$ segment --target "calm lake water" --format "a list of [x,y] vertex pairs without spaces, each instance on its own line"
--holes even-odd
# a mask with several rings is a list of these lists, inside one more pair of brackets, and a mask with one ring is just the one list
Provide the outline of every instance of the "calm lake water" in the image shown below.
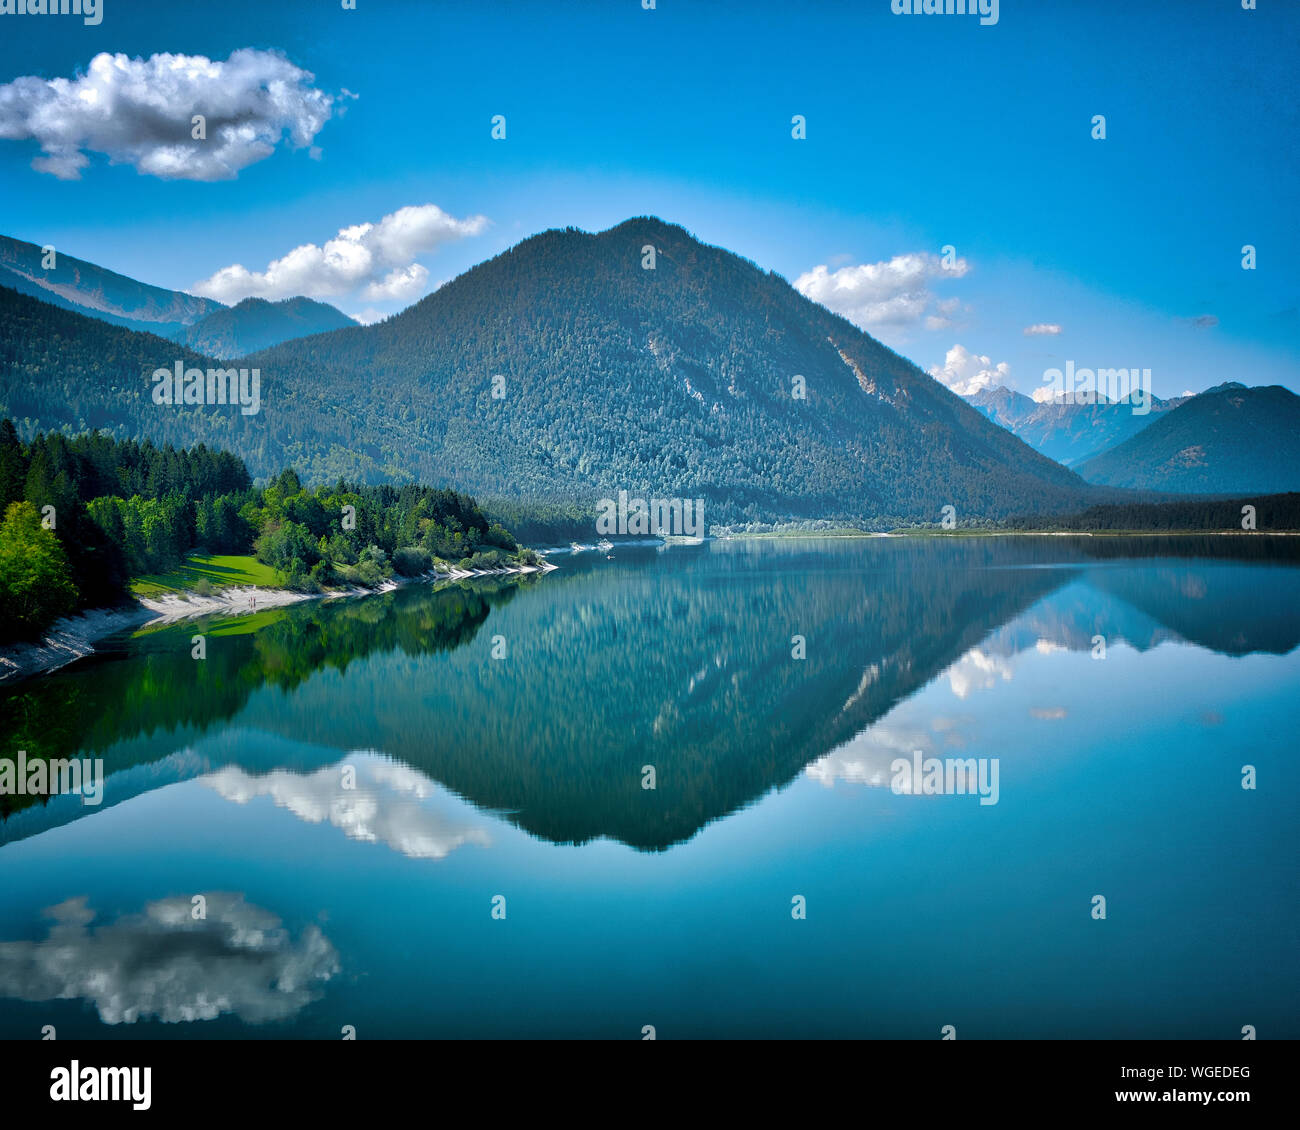
[[[0,693],[1,754],[102,757],[109,778],[98,808],[70,795],[15,808],[0,825],[0,1036],[189,1037],[397,1037],[643,1037],[852,1037],[937,1039],[946,1024],[961,1038],[1178,1037],[1300,1037],[1297,730],[1300,719],[1300,563],[1290,541],[1258,539],[897,539],[735,542],[558,557],[554,574],[298,605],[241,619],[208,619],[116,639],[100,656]],[[891,764],[914,754],[997,765],[998,800],[894,791]],[[191,658],[197,633],[206,636],[206,659]]]

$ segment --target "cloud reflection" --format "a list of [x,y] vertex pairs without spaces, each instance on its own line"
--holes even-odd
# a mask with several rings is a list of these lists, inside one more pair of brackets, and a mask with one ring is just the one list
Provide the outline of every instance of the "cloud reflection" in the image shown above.
[[84,896],[68,900],[44,912],[53,923],[45,940],[0,942],[0,996],[35,1002],[81,998],[94,1005],[102,1022],[114,1025],[154,1017],[166,1023],[193,1022],[232,1013],[249,1024],[288,1019],[322,995],[322,985],[340,971],[337,951],[316,925],[306,926],[296,944],[273,913],[246,902],[240,893],[206,893],[206,918],[194,920],[190,896],[172,897],[149,903],[141,914],[125,915],[112,922],[93,927],[96,916]]
[[[426,776],[413,769],[373,753],[353,754],[337,765],[306,774],[280,769],[260,776],[231,765],[199,780],[229,801],[244,805],[259,797],[268,797],[307,823],[329,823],[354,840],[382,844],[410,858],[440,860],[467,842],[488,847],[492,841],[486,829],[470,822],[471,807],[454,798]],[[355,788],[344,788],[344,767],[355,769]]]
[[1010,681],[1013,676],[1012,666],[1005,658],[989,654],[979,648],[973,648],[946,671],[952,691],[957,698],[965,699],[975,690],[991,690],[999,681]]
[[920,728],[877,723],[806,767],[805,774],[830,789],[837,781],[878,787],[889,787],[892,776],[890,766],[895,759],[901,757],[910,759],[914,751],[920,751],[927,757],[936,749],[936,737]]

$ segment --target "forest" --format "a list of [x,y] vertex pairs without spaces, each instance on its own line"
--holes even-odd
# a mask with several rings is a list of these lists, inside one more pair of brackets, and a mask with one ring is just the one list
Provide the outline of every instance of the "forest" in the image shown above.
[[1217,532],[1289,532],[1300,530],[1300,492],[1235,498],[1191,497],[1159,502],[1140,501],[1094,505],[1073,515],[1041,515],[1010,519],[1005,524],[1010,529],[1094,532],[1141,531],[1166,532],[1212,531]]
[[246,465],[237,456],[200,445],[187,449],[121,440],[93,432],[70,438],[60,433],[38,434],[25,445],[10,419],[0,426],[0,644],[37,638],[59,617],[88,608],[110,606],[125,600],[132,579],[174,570],[196,552],[253,556],[271,568],[283,587],[308,592],[354,587],[372,588],[396,576],[415,577],[439,567],[488,568],[539,562],[502,525],[486,516],[472,497],[450,490],[418,485],[372,486],[339,482],[309,490],[291,468],[283,471],[264,487],[255,487]]

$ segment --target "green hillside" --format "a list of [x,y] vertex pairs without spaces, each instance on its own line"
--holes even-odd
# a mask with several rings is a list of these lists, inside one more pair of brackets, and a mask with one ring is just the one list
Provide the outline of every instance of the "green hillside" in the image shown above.
[[1183,403],[1128,440],[1083,463],[1078,470],[1088,480],[1097,484],[1177,493],[1270,494],[1300,490],[1300,397],[1280,386],[1248,388],[1234,381],[1207,391]]

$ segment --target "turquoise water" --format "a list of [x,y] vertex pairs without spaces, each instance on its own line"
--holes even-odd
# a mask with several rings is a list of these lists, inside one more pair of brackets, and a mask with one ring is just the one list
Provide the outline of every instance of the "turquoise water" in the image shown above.
[[[70,796],[12,809],[0,827],[0,1036],[201,1037],[429,1037],[616,1037],[807,1037],[958,1038],[1183,1037],[1298,1036],[1296,734],[1300,711],[1300,560],[1283,542],[1235,539],[916,539],[727,542],[560,557],[551,575],[298,605],[244,621],[211,619],[114,640],[101,656],[0,693],[5,749],[102,758],[109,777],[98,808]],[[998,800],[894,791],[891,764],[916,752],[997,765]],[[192,636],[202,633],[208,658],[192,659]]]

